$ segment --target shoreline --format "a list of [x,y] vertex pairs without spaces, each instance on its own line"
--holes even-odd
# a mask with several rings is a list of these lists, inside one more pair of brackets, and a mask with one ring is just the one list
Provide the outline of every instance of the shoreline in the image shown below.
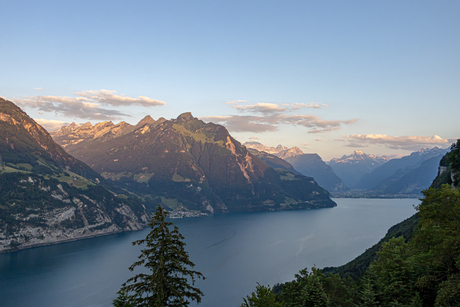
[[140,231],[144,229],[145,229],[146,225],[144,225],[141,229],[133,230],[127,230],[113,231],[105,233],[94,234],[90,234],[78,237],[59,240],[58,240],[51,242],[36,243],[29,245],[25,245],[12,249],[8,249],[0,250],[0,254],[4,254],[23,250],[32,248],[39,247],[54,245],[58,244],[71,242],[99,237],[111,235],[119,233],[127,232]]

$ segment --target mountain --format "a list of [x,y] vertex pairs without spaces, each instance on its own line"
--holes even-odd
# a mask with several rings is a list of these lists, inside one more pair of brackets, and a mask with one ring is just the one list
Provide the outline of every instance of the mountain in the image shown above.
[[[376,168],[370,173],[363,175],[355,186],[356,189],[372,190],[371,189],[383,190],[382,186],[378,187],[381,184],[388,187],[388,184],[383,181],[388,180],[393,182],[413,171],[417,168],[421,166],[423,162],[434,157],[438,157],[438,163],[442,157],[448,150],[435,147],[431,149],[422,149],[407,156],[397,159],[393,159]],[[433,178],[436,176],[436,172],[425,173],[426,178]],[[433,168],[428,167],[427,170],[432,170]],[[427,168],[427,165],[423,166]],[[429,186],[425,186],[426,189]]]
[[438,172],[439,164],[443,156],[442,154],[428,159],[412,167],[397,170],[395,174],[382,181],[378,186],[370,190],[369,193],[380,194],[421,194],[421,192],[429,187]]
[[285,160],[291,164],[295,169],[306,176],[312,176],[318,184],[330,192],[334,192],[347,190],[347,188],[342,181],[334,172],[332,168],[323,161],[319,155],[315,153],[316,154],[303,154],[295,156],[285,158]]
[[353,187],[359,180],[364,174],[369,173],[379,166],[384,164],[389,160],[386,156],[378,156],[365,154],[364,152],[359,150],[355,150],[351,155],[344,155],[340,158],[335,158],[326,163],[331,166],[335,173],[341,178],[345,185],[349,187]]
[[124,188],[162,203],[171,210],[199,212],[234,212],[326,207],[336,205],[329,197],[329,193],[317,185],[312,178],[294,174],[284,169],[273,169],[260,159],[251,154],[247,149],[234,139],[223,126],[204,122],[195,118],[189,113],[185,113],[172,120],[159,120],[145,124],[130,132],[116,136],[112,133],[109,137],[95,137],[96,133],[90,133],[93,137],[79,136],[76,129],[67,138],[61,137],[55,139],[71,154],[81,159],[104,177]]
[[0,98],[0,252],[41,245],[67,241],[128,230],[140,230],[147,221],[147,212],[140,200],[129,195],[115,195],[100,184],[104,179],[85,164],[71,156],[55,143],[47,132],[12,102]]
[[266,164],[275,169],[277,168],[281,168],[285,169],[294,174],[301,175],[301,173],[297,172],[291,164],[284,160],[276,156],[263,151],[259,151],[255,149],[249,148],[248,147],[248,151],[253,155],[259,158],[266,163]]
[[[306,176],[313,177],[318,184],[330,192],[342,191],[347,190],[347,188],[339,177],[334,172],[332,168],[323,161],[319,155],[315,154],[305,154],[297,147],[288,148],[279,144],[276,148],[272,147],[268,147],[258,142],[245,142],[243,145],[251,149],[255,149],[259,151],[264,151],[268,153],[273,152],[273,155],[284,160],[294,167],[295,170]],[[264,149],[268,150],[270,151],[265,151]]]
[[247,148],[254,149],[261,152],[265,152],[271,154],[276,154],[280,152],[288,149],[288,148],[282,145],[278,145],[277,147],[269,147],[262,144],[258,142],[253,141],[249,141],[242,144]]
[[291,158],[295,158],[293,157],[299,156],[305,154],[297,147],[293,147],[279,152],[275,155],[285,160]]

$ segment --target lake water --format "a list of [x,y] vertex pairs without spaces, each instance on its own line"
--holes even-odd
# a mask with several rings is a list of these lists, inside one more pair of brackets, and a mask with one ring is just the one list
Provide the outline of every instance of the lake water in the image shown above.
[[[409,217],[416,212],[412,205],[420,203],[417,199],[334,199],[339,206],[329,209],[218,215],[208,217],[172,220],[185,237],[190,258],[196,265],[195,270],[202,272],[207,279],[196,284],[205,294],[200,307],[234,307],[240,305],[243,297],[255,289],[257,283],[268,285],[291,280],[300,269],[314,266],[320,267],[341,265],[351,260],[379,241],[391,226]],[[37,248],[0,255],[0,305],[4,307],[37,306],[63,307],[68,306],[110,306],[121,284],[134,274],[127,269],[136,260],[140,250],[138,246],[133,247],[129,242],[146,237],[149,229],[140,231],[120,234]]]

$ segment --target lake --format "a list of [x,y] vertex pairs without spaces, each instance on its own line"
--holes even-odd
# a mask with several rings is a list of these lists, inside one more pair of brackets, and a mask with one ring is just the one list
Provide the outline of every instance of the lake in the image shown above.
[[[333,266],[341,265],[351,260],[379,241],[391,226],[409,217],[416,212],[412,205],[420,203],[418,199],[352,199],[342,198],[333,200],[339,205],[335,208],[279,212],[223,214],[205,217],[172,220],[184,236],[190,258],[196,265],[194,269],[204,274],[207,279],[196,284],[205,294],[200,307],[234,307],[240,305],[243,297],[255,290],[256,282],[269,286],[294,279],[294,275],[302,268]],[[140,248],[129,243],[145,237],[150,228],[139,231],[119,234],[36,248],[0,255],[0,305],[4,307],[35,306],[76,306],[110,306],[121,284],[134,274],[127,269],[138,258]]]

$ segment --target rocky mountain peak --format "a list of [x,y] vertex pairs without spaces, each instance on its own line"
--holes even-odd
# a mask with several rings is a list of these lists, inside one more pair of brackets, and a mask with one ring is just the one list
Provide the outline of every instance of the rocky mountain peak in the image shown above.
[[173,121],[176,123],[180,123],[188,121],[194,118],[191,113],[192,112],[186,112],[181,114]]
[[248,148],[253,149],[275,155],[282,151],[288,150],[289,148],[280,144],[276,148],[274,147],[265,146],[265,145],[255,141],[250,141],[243,143],[243,145]]
[[151,124],[155,123],[155,120],[149,115],[146,116],[135,125],[135,129],[139,128],[147,124]]
[[276,150],[282,151],[285,150],[289,149],[289,148],[280,144],[276,147]]
[[289,158],[297,156],[302,155],[304,154],[302,150],[301,150],[297,147],[292,147],[292,148],[285,150],[282,151],[276,154],[275,155],[283,159]]

